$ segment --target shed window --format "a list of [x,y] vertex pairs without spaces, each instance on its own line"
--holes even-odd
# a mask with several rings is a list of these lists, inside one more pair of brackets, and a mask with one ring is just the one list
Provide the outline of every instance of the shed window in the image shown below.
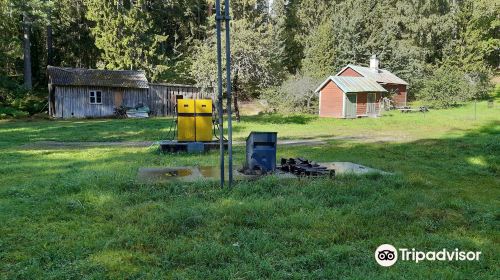
[[90,91],[89,94],[89,98],[90,104],[102,104],[102,95],[101,91]]

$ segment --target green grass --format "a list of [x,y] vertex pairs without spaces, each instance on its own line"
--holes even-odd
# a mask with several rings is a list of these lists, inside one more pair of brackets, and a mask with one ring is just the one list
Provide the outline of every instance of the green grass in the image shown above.
[[[320,161],[351,161],[393,172],[394,176],[345,176],[332,179],[281,180],[271,177],[252,182],[241,182],[232,190],[220,190],[215,182],[146,184],[136,181],[137,168],[143,167],[217,164],[217,152],[204,155],[161,155],[147,148],[26,149],[23,144],[43,140],[70,141],[136,141],[161,139],[167,120],[5,121],[0,123],[0,277],[10,279],[165,279],[397,279],[406,278],[429,279],[498,279],[500,255],[500,202],[500,111],[480,103],[476,121],[471,106],[422,114],[403,115],[398,113],[379,119],[335,120],[304,116],[282,116],[270,115],[246,118],[236,127],[236,138],[243,139],[250,130],[277,130],[280,138],[304,138],[359,135],[404,135],[393,142],[376,142],[329,140],[327,145],[308,147],[279,147],[279,156],[302,156]],[[399,262],[389,269],[378,266],[373,258],[374,248],[383,243],[422,250],[460,249],[483,252],[480,262]],[[235,162],[242,163],[244,147],[235,147]]]
[[[490,121],[498,120],[499,99],[496,104],[497,109],[488,109],[485,101],[477,104],[477,118],[475,118],[473,104],[457,108],[445,110],[432,110],[428,113],[402,114],[398,112],[388,112],[381,118],[376,119],[370,118],[351,120],[346,120],[323,118],[311,115],[293,115],[289,116],[273,115],[267,115],[243,117],[240,123],[234,122],[234,137],[238,140],[244,140],[250,131],[277,131],[280,139],[286,139],[353,136],[376,137],[392,137],[396,140],[409,141],[423,138],[461,136],[468,129],[478,128],[483,124]],[[151,141],[165,139],[172,122],[172,118],[156,118],[154,119],[125,119],[121,120],[111,119],[79,120],[0,120],[0,147],[5,146],[36,141],[139,141],[144,140]]]

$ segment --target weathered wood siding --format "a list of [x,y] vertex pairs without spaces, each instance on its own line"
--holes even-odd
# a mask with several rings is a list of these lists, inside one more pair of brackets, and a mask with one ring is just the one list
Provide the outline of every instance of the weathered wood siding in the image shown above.
[[399,107],[406,106],[407,100],[407,89],[406,85],[386,84],[387,85],[382,85],[389,93],[390,95],[392,92],[392,98],[395,103],[395,106]]
[[[60,118],[75,118],[98,117],[104,117],[113,116],[114,112],[114,108],[120,106],[120,104],[115,104],[115,95],[123,95],[123,104],[121,105],[132,107],[140,103],[147,105],[149,101],[149,94],[147,89],[125,88],[94,87],[86,86],[56,86],[55,91],[55,117]],[[90,104],[89,93],[91,91],[101,91],[102,100],[102,104]]]
[[192,86],[186,85],[158,84],[152,83],[151,82],[149,91],[151,96],[150,107],[153,112],[153,115],[158,116],[167,116],[174,115],[177,96],[182,96],[184,99],[189,98],[193,98],[197,99],[204,98],[212,98],[213,94],[209,93],[204,93],[200,88]]
[[[200,88],[188,85],[150,84],[150,89],[126,88],[96,87],[88,86],[55,86],[55,101],[54,116],[58,118],[76,118],[99,117],[106,117],[113,116],[114,112],[114,108],[121,106],[130,107],[135,107],[140,104],[148,106],[152,112],[151,116],[168,116],[174,114],[177,96],[182,96],[182,98],[212,98],[213,94],[209,93],[203,93]],[[89,91],[101,91],[102,95],[102,104],[90,104],[89,95]]]

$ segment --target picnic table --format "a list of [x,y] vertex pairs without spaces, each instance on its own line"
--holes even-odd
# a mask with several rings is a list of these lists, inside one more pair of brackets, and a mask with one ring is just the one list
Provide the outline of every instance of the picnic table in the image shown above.
[[408,106],[404,106],[396,109],[402,113],[406,113],[419,112],[427,112],[429,111],[427,107],[425,106],[421,106],[418,108],[413,108]]

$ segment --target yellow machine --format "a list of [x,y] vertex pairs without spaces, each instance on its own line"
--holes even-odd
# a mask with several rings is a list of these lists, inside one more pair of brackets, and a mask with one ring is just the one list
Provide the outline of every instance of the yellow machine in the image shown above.
[[205,142],[212,141],[212,127],[213,123],[212,118],[212,99],[177,99],[177,123],[178,131],[177,140],[183,142]]

